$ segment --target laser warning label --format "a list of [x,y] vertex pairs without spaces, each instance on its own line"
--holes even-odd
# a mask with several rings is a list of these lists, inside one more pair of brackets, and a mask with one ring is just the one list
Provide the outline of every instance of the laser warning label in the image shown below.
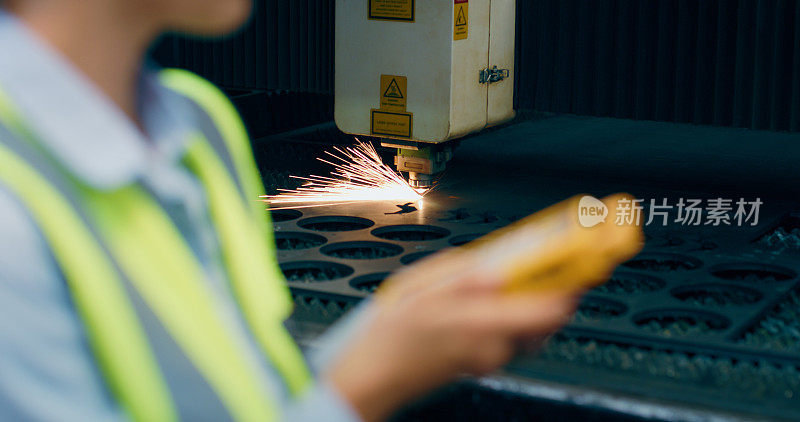
[[380,109],[391,111],[405,111],[407,106],[407,79],[405,76],[385,75],[381,75],[380,80]]
[[376,109],[371,109],[371,135],[410,138],[412,134],[413,114],[404,112],[393,112]]
[[468,6],[469,6],[468,0],[454,0],[454,40],[462,40],[468,38],[469,14]]
[[368,19],[373,20],[383,20],[409,22],[414,22],[415,16],[415,0],[368,0]]

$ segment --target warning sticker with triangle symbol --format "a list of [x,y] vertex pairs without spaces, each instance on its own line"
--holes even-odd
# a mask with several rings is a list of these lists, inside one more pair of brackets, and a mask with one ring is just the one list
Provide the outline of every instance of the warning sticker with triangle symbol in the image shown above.
[[404,98],[402,93],[395,78],[393,78],[390,83],[383,95],[384,97],[393,98]]
[[467,25],[467,21],[464,12],[464,8],[459,6],[458,11],[456,18],[456,22],[455,24],[456,26]]
[[405,111],[407,106],[407,100],[406,96],[407,92],[407,78],[403,76],[391,75],[381,75],[380,82],[380,109],[384,110],[401,111]]
[[390,137],[395,138],[411,138],[413,129],[413,114],[406,111],[407,105],[407,78],[404,76],[392,75],[380,75],[380,109],[370,109],[370,134],[374,136]]
[[454,40],[468,39],[468,23],[469,19],[468,6],[469,5],[468,0],[454,0]]

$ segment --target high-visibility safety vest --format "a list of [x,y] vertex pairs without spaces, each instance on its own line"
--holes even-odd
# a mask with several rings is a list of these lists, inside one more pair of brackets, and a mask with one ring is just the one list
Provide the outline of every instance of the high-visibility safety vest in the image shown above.
[[[136,183],[109,191],[96,190],[67,173],[43,148],[0,86],[0,182],[9,187],[37,223],[64,276],[97,363],[113,396],[134,421],[212,420],[265,421],[278,419],[278,409],[253,365],[227,328],[196,257],[159,202],[141,185]],[[276,261],[269,220],[258,198],[263,189],[243,123],[227,98],[209,82],[184,70],[168,69],[159,73],[160,83],[192,101],[206,120],[192,137],[183,161],[202,183],[232,291],[243,318],[257,343],[293,395],[299,395],[309,384],[311,379],[301,353],[282,324],[290,312],[292,302]]]

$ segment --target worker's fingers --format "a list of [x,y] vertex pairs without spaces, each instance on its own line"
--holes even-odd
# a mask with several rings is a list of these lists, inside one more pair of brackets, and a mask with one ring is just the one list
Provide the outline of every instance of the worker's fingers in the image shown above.
[[528,294],[508,295],[503,294],[465,300],[464,306],[460,312],[464,322],[471,325],[476,332],[490,332],[503,335],[518,337],[550,333],[567,322],[571,316],[577,304],[577,298],[572,295],[560,293],[526,293]]
[[466,295],[494,293],[500,290],[507,281],[496,273],[482,273],[476,272],[466,273],[460,268],[452,268],[449,272],[437,271],[424,271],[404,272],[392,277],[401,277],[405,280],[398,280],[398,294],[407,298],[422,295],[433,295],[453,297],[458,297]]
[[451,280],[449,285],[443,285],[442,288],[451,288],[455,294],[478,294],[498,291],[509,281],[497,273],[488,273],[476,272],[467,274]]
[[[383,283],[379,293],[403,297],[430,290],[437,291],[457,287],[469,274],[465,272],[463,254],[451,249],[445,252],[435,254],[398,271]],[[390,294],[381,292],[391,290]]]
[[578,298],[572,295],[555,294],[551,295],[543,295],[537,294],[533,296],[508,297],[500,300],[499,309],[505,310],[499,318],[503,328],[508,334],[516,336],[526,336],[550,333],[556,330],[568,322],[572,316],[578,303]]
[[495,370],[500,366],[509,361],[514,355],[516,348],[513,342],[509,341],[500,340],[498,341],[483,341],[480,346],[473,349],[470,358],[470,362],[466,365],[469,372],[474,375],[483,375]]
[[525,337],[519,338],[516,344],[516,350],[517,350],[523,353],[534,353],[543,348],[545,344],[549,341],[553,334],[537,335],[532,335]]

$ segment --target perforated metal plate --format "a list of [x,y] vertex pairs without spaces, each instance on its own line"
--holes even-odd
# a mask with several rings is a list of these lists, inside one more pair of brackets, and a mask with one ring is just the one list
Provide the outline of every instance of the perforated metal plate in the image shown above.
[[[649,239],[643,252],[619,268],[608,283],[590,292],[583,301],[576,317],[565,330],[603,340],[662,347],[689,352],[713,352],[734,358],[769,359],[782,363],[800,365],[800,356],[793,351],[760,346],[744,339],[756,326],[759,320],[799,285],[798,274],[800,270],[797,260],[776,254],[755,252],[748,242],[740,240],[737,245],[726,239],[724,247],[712,247],[688,235],[648,231]],[[415,213],[393,214],[396,204],[347,205],[346,212],[340,207],[301,209],[302,215],[292,220],[275,222],[276,238],[314,238],[320,246],[279,250],[279,259],[293,290],[301,294],[318,293],[353,303],[368,296],[390,272],[440,250],[453,247],[509,223],[511,219],[498,214],[484,211],[440,209],[434,200]]]
[[[635,259],[618,269],[608,283],[589,292],[572,322],[549,342],[540,355],[523,354],[507,367],[508,372],[532,379],[545,379],[740,411],[800,419],[800,299],[796,293],[800,287],[800,253],[778,250],[762,240],[782,223],[787,233],[795,228],[784,219],[792,207],[792,198],[765,198],[759,225],[739,227],[657,227],[648,227],[646,249]],[[462,146],[438,189],[414,213],[396,214],[398,204],[380,203],[301,209],[303,216],[275,222],[277,232],[315,234],[325,237],[325,243],[315,248],[279,250],[279,261],[290,270],[297,261],[331,262],[353,268],[352,274],[309,282],[290,282],[299,314],[329,324],[374,290],[390,272],[441,249],[455,247],[576,193],[587,191],[599,196],[624,189],[644,198],[681,197],[725,197],[739,195],[720,192],[692,193],[693,185],[678,189],[672,182],[647,186],[647,176],[629,174],[622,153],[612,157],[622,175],[609,165],[601,168],[608,180],[596,178],[593,170],[604,158],[599,147],[575,160],[588,167],[565,165],[547,170],[548,159],[527,136],[545,136],[538,132],[522,135],[511,128],[484,137],[470,149]],[[403,249],[399,254],[374,253],[371,260],[325,254],[323,247],[353,242],[390,244]],[[297,222],[317,217],[357,217],[372,222],[346,231],[321,231],[298,226]],[[724,175],[711,175],[720,187]],[[702,172],[693,169],[692,177],[699,180]],[[487,150],[486,145],[501,145],[505,147]],[[561,168],[573,174],[562,178]],[[580,135],[591,137],[591,130]]]

